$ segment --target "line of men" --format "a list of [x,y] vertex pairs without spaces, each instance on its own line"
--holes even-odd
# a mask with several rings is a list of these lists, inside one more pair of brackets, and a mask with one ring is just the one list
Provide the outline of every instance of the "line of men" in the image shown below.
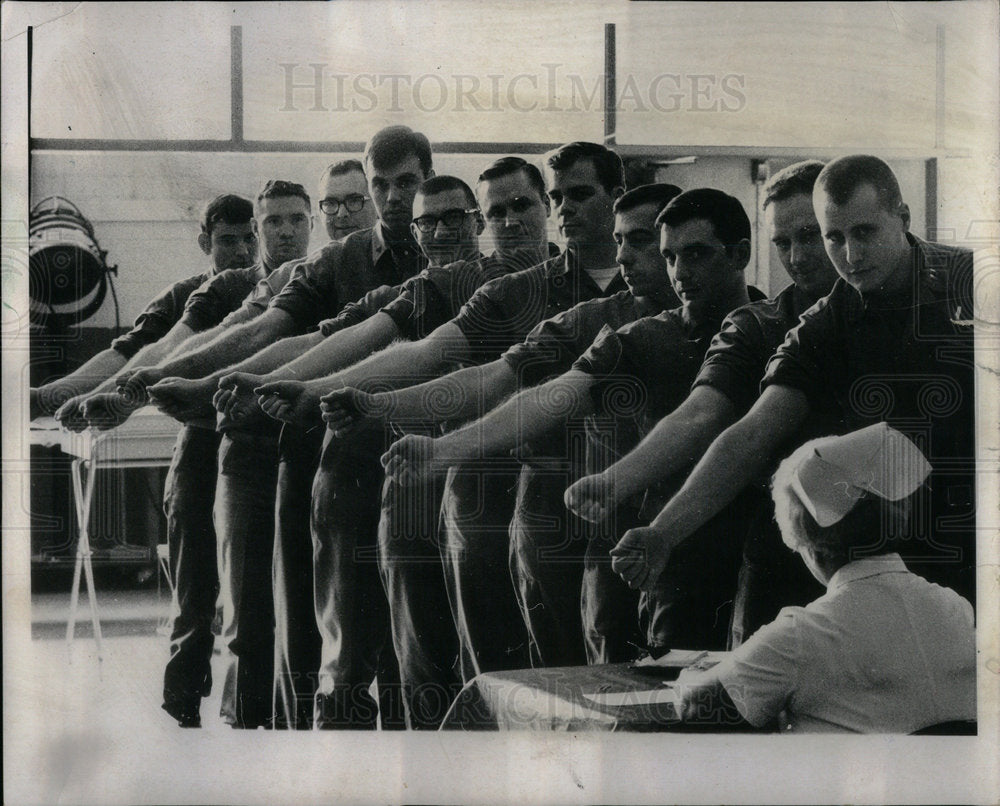
[[[473,190],[456,177],[434,176],[427,138],[404,127],[389,127],[368,141],[361,166],[341,175],[366,184],[378,221],[307,256],[309,196],[286,192],[281,234],[265,226],[278,182],[268,185],[253,209],[262,258],[251,268],[222,271],[190,295],[173,327],[127,365],[110,368],[96,394],[71,399],[56,414],[67,425],[115,423],[149,399],[185,423],[170,471],[166,501],[178,611],[164,684],[164,708],[183,725],[200,725],[199,702],[208,692],[215,596],[221,582],[226,660],[222,716],[236,728],[437,728],[462,685],[483,671],[624,661],[677,646],[712,649],[736,645],[788,604],[805,604],[818,590],[783,548],[760,480],[779,458],[814,434],[841,433],[884,418],[918,439],[937,473],[912,534],[899,535],[921,573],[973,599],[972,407],[971,254],[910,236],[908,212],[890,168],[873,156],[800,163],[775,175],[764,190],[767,228],[793,284],[769,301],[744,282],[751,253],[751,224],[739,201],[718,190],[655,184],[625,190],[622,160],[603,145],[570,143],[545,156],[545,177],[531,163],[511,156],[489,165]],[[323,211],[362,213],[356,192],[324,187]],[[566,244],[561,254],[545,238],[550,211]],[[486,229],[497,248],[484,258],[477,240]]]

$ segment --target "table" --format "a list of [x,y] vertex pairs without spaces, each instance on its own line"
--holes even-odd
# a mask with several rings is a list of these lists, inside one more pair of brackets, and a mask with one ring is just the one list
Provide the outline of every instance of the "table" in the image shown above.
[[71,646],[75,631],[81,573],[86,583],[92,623],[99,661],[103,660],[103,643],[97,606],[88,529],[97,470],[168,466],[171,460],[174,444],[181,427],[180,423],[149,405],[137,411],[122,425],[107,431],[91,429],[76,433],[64,429],[51,417],[38,418],[30,423],[30,444],[58,448],[72,457],[71,472],[75,509],[79,528],[67,630],[67,644]]
[[560,667],[484,673],[469,682],[456,699],[445,718],[442,729],[482,730],[611,731],[676,731],[693,732],[747,730],[736,713],[724,714],[713,724],[695,725],[681,722],[676,712],[670,688],[664,684],[676,679],[680,668],[639,668],[631,663],[577,667]]

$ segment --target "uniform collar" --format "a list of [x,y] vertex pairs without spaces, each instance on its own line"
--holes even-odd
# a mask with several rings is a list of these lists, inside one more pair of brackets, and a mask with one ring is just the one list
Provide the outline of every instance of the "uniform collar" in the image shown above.
[[879,293],[862,294],[856,291],[848,285],[849,290],[861,301],[860,311],[909,309],[918,304],[932,303],[947,296],[947,273],[934,267],[935,261],[928,261],[927,257],[931,248],[930,244],[907,232],[905,236],[910,247],[911,282],[901,291],[887,294]]
[[908,573],[907,569],[898,553],[887,553],[850,562],[838,569],[829,580],[827,587],[831,590],[862,579],[889,573]]
[[387,236],[381,223],[377,223],[371,230],[371,254],[373,264],[377,264],[387,253],[396,261],[400,257],[416,258],[419,254],[419,249],[412,237],[396,241],[390,241]]

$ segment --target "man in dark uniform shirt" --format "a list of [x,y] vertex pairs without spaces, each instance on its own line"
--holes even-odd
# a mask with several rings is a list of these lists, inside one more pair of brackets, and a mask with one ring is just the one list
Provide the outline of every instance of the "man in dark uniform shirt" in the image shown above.
[[[751,303],[729,314],[711,345],[686,401],[664,418],[636,448],[601,473],[584,477],[566,491],[566,504],[583,518],[600,524],[608,519],[614,508],[690,465],[722,430],[751,408],[759,395],[759,384],[768,360],[805,310],[830,291],[837,274],[824,249],[812,204],[813,185],[824,164],[815,160],[793,164],[774,175],[763,189],[766,225],[779,259],[794,282],[771,300]],[[797,559],[785,549],[774,527],[770,495],[765,494],[747,537],[734,611],[731,644],[737,646],[761,624],[771,622],[781,606],[807,603],[823,592]],[[825,431],[832,426],[815,423],[813,427]]]
[[[320,663],[322,643],[315,616],[317,598],[325,604],[329,585],[318,585],[314,594],[314,561],[322,567],[322,558],[315,556],[310,530],[310,491],[319,462],[324,430],[288,421],[282,428],[278,471],[273,577],[274,581],[275,646],[274,693],[275,727],[309,728],[312,723],[314,697]],[[417,241],[431,266],[399,286],[383,286],[344,308],[336,318],[320,323],[320,345],[266,377],[245,375],[224,380],[225,388],[253,385],[283,377],[299,377],[310,367],[339,365],[339,355],[353,356],[350,345],[363,343],[367,353],[387,345],[399,335],[395,328],[357,327],[342,333],[354,323],[366,322],[386,304],[400,304],[402,299],[425,301],[427,279],[432,277],[446,290],[451,284],[471,281],[470,273],[444,268],[442,264],[480,265],[471,259],[479,257],[478,238],[482,228],[471,189],[458,178],[436,175],[423,183],[414,200],[414,211],[421,226],[412,227]],[[399,674],[393,674],[393,659],[388,657],[380,670],[380,689],[392,702],[388,687]],[[223,395],[218,395],[219,405],[234,405]],[[317,404],[312,425],[319,425]],[[345,512],[336,521],[350,520]]]
[[971,252],[925,242],[909,234],[909,213],[890,167],[874,156],[849,156],[830,162],[817,177],[812,201],[828,252],[840,276],[829,295],[807,311],[769,363],[760,399],[746,415],[717,438],[681,488],[648,527],[625,534],[615,568],[630,585],[644,587],[653,584],[681,542],[763,472],[784,451],[811,409],[835,401],[847,430],[886,419],[924,449],[933,467],[931,491],[917,504],[932,516],[913,519],[902,553],[910,556],[912,566],[932,581],[948,584],[972,602],[975,592],[973,470],[974,395],[972,349]]

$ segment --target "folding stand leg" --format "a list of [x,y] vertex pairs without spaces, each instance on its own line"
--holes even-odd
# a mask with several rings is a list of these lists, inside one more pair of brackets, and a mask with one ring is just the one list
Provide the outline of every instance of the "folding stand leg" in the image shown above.
[[98,661],[103,661],[103,646],[102,635],[98,612],[89,538],[89,520],[96,473],[89,466],[85,485],[82,479],[82,470],[85,460],[76,458],[71,464],[71,472],[78,519],[79,530],[67,630],[67,644],[71,651],[74,637],[81,571],[83,570],[87,587],[94,636],[97,647]]

